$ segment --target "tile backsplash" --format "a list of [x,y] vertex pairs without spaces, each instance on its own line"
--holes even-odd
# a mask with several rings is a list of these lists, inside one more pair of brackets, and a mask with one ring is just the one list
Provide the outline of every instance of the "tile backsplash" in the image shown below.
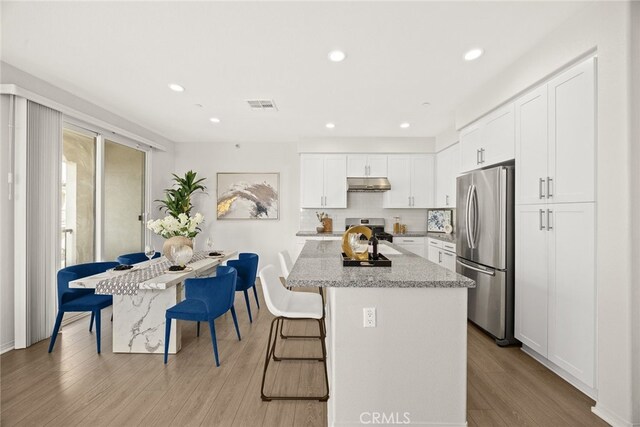
[[382,209],[384,193],[350,192],[347,195],[347,209],[328,209],[324,208],[312,209],[300,209],[300,230],[306,231],[313,230],[319,225],[316,216],[316,212],[326,212],[333,220],[333,225],[334,231],[345,230],[345,218],[384,218],[386,231],[391,232],[392,230],[395,216],[400,216],[400,223],[407,225],[407,231],[426,231],[427,209]]

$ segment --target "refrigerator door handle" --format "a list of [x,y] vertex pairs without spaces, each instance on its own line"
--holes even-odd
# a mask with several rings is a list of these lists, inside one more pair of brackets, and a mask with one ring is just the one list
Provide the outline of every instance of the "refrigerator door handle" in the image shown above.
[[477,244],[476,235],[478,219],[477,193],[477,189],[475,185],[472,185],[471,189],[470,200],[470,208],[473,207],[473,224],[471,221],[471,215],[469,215],[470,219],[469,221],[471,232],[471,248],[475,249]]
[[465,223],[467,243],[469,248],[473,248],[471,241],[470,232],[470,202],[472,186],[469,186],[468,188],[466,200],[465,213]]
[[489,271],[474,267],[463,262],[456,258],[456,262],[460,265],[471,270],[473,270],[483,274],[491,276],[495,276],[495,272],[496,271],[492,270]]
[[544,178],[539,178],[539,199],[543,199],[545,198],[544,189],[543,190],[544,186],[545,180]]

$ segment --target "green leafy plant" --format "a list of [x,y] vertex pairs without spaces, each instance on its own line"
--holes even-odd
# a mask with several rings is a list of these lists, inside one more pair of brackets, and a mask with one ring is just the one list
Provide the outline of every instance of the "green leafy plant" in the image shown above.
[[205,191],[206,187],[202,184],[206,178],[197,179],[197,173],[190,170],[183,177],[173,174],[174,187],[163,190],[165,191],[165,200],[154,200],[160,203],[159,210],[163,211],[174,218],[178,218],[181,213],[190,216],[192,207],[191,200],[191,196],[198,191]]

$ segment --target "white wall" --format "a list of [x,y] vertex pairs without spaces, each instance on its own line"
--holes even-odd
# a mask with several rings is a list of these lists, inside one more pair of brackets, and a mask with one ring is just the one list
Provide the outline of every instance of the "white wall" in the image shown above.
[[13,348],[14,338],[14,299],[13,276],[14,271],[13,242],[14,217],[13,204],[9,200],[9,189],[5,181],[11,168],[10,147],[9,140],[10,136],[9,117],[9,96],[3,94],[0,98],[0,135],[2,143],[0,143],[0,177],[2,177],[2,184],[0,188],[0,227],[3,232],[3,236],[0,240],[0,341],[0,353]]
[[439,152],[459,142],[459,133],[453,124],[450,128],[442,132],[435,137],[436,142],[435,147],[436,152]]
[[[631,121],[632,151],[630,168],[633,174],[631,189],[633,215],[631,219],[633,225],[632,234],[633,243],[631,260],[640,260],[640,191],[640,140],[640,6],[640,2],[633,2],[632,7],[632,13],[631,22],[636,24],[631,26],[632,30],[630,51],[636,54],[632,54],[631,75],[632,93],[631,117],[636,118]],[[630,303],[632,312],[632,332],[633,348],[632,352],[633,386],[633,421],[636,425],[640,425],[640,263],[633,262],[633,293]]]
[[[295,245],[295,234],[298,230],[299,216],[299,159],[296,145],[292,143],[242,143],[238,149],[232,143],[181,143],[175,153],[175,169],[179,176],[190,170],[194,170],[202,177],[206,177],[207,194],[196,197],[194,201],[195,211],[201,212],[205,217],[202,233],[196,238],[196,248],[203,248],[208,234],[213,236],[216,248],[258,253],[260,257],[260,267],[273,263],[279,270],[277,253],[285,249],[292,253]],[[280,203],[278,220],[216,220],[216,176],[217,172],[280,172]]]
[[[632,362],[637,366],[640,362],[640,354],[632,352],[632,263],[638,258],[632,259],[631,216],[630,194],[638,199],[638,187],[631,188],[630,157],[631,140],[630,89],[630,51],[631,5],[626,2],[594,2],[546,37],[534,48],[489,82],[483,85],[482,90],[465,101],[456,112],[456,126],[460,128],[589,51],[597,48],[598,97],[597,146],[598,171],[597,190],[598,255],[597,260],[597,382],[598,394],[596,410],[599,415],[607,417],[610,423],[628,425],[640,415],[632,413],[633,399],[637,408],[640,395],[632,396]],[[636,11],[634,27],[638,26],[638,15]],[[634,55],[638,55],[637,45]]]

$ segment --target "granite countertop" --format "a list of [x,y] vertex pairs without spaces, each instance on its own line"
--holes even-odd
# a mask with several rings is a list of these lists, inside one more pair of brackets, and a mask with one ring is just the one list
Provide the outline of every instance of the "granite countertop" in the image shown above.
[[306,287],[347,287],[370,288],[472,288],[476,286],[474,281],[420,257],[394,244],[382,243],[381,246],[389,246],[400,254],[386,255],[392,262],[392,267],[343,267],[341,257],[341,241],[317,241],[311,240],[306,242],[301,253],[287,279],[287,286]]

